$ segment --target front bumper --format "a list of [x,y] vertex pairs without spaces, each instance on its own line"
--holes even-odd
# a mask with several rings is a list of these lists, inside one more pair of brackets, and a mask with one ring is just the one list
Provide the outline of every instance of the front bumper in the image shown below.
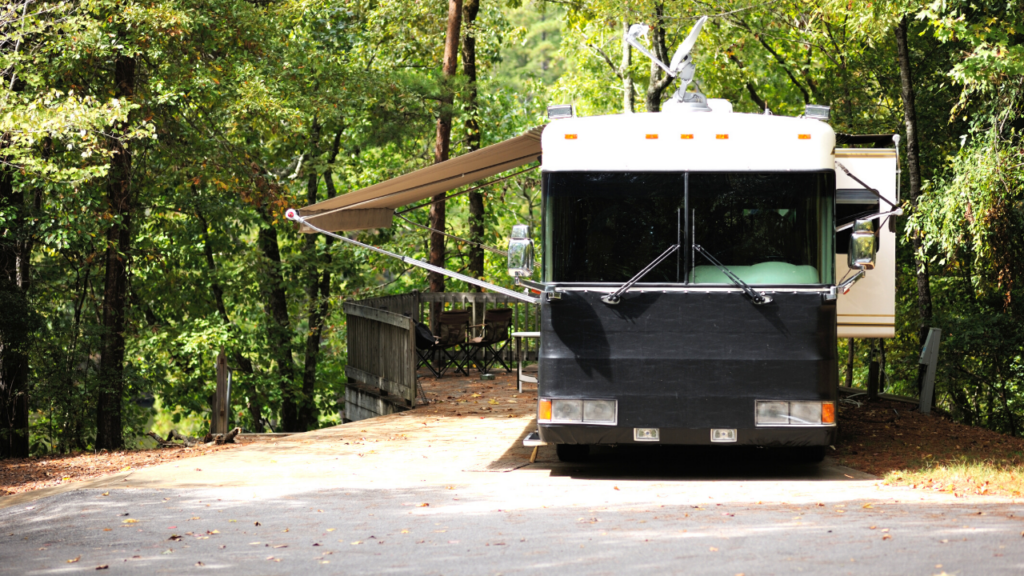
[[[634,428],[621,426],[592,426],[572,424],[539,424],[540,440],[548,444],[584,444],[589,445],[630,444],[711,445],[711,429],[660,428],[660,441],[656,442],[634,440]],[[719,446],[737,445],[771,447],[793,447],[826,446],[835,444],[837,430],[836,426],[808,427],[791,427],[737,428],[737,442],[724,444],[714,443]]]

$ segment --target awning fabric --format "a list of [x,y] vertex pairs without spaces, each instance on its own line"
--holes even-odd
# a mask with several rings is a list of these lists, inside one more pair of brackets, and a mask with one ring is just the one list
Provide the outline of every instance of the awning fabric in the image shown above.
[[[541,137],[544,125],[527,131],[521,135],[419,170],[300,209],[298,213],[316,227],[329,231],[335,231],[390,227],[394,209],[442,193],[538,160],[541,153]],[[301,231],[307,233],[314,231],[303,224]]]

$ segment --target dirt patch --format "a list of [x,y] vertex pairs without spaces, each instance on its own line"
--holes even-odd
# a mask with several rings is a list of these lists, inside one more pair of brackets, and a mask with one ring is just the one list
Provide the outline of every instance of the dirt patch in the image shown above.
[[87,480],[115,473],[136,470],[168,462],[207,454],[232,448],[232,445],[210,446],[203,445],[190,448],[178,447],[113,452],[68,454],[22,459],[0,460],[0,496],[8,495]]
[[859,405],[845,401],[840,403],[839,414],[840,438],[833,455],[841,464],[885,478],[886,483],[959,494],[996,494],[1019,497],[1024,489],[1024,439],[1011,437],[988,430],[957,423],[940,415],[925,415],[913,411],[915,407],[905,403],[883,400],[868,403],[861,395]]
[[440,379],[421,375],[419,382],[431,404],[417,407],[417,413],[455,417],[515,417],[535,415],[537,407],[537,396],[535,384],[526,384],[534,388],[518,392],[515,373],[496,372],[494,380],[484,381],[478,372],[471,370],[469,376],[447,374]]

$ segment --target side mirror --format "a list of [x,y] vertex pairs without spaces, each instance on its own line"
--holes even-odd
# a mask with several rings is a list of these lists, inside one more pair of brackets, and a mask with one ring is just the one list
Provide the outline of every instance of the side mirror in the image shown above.
[[517,224],[513,226],[509,242],[507,254],[507,266],[509,275],[515,277],[523,276],[528,277],[532,275],[533,271],[533,242],[530,238],[528,225],[521,224]]
[[875,267],[876,255],[875,220],[857,220],[854,224],[851,235],[848,253],[848,265],[851,269],[860,270],[871,270]]

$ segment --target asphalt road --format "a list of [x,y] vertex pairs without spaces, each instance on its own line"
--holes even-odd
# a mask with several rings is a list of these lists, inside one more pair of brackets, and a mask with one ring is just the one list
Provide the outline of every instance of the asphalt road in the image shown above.
[[[355,455],[322,440],[315,455],[304,454],[298,440],[269,452],[240,452],[218,472],[216,455],[112,478],[89,488],[0,503],[0,574],[88,573],[107,565],[105,573],[346,574],[747,574],[1024,574],[1024,504],[990,497],[955,498],[950,495],[881,486],[878,480],[828,462],[815,466],[780,463],[772,453],[650,449],[605,451],[588,464],[568,465],[555,462],[552,449],[544,449],[538,462],[479,469],[471,459],[429,457],[419,449],[387,450],[390,458],[375,462],[364,444]],[[222,470],[237,470],[248,457],[244,475],[227,479]],[[291,446],[291,460],[283,461],[284,446]]]

